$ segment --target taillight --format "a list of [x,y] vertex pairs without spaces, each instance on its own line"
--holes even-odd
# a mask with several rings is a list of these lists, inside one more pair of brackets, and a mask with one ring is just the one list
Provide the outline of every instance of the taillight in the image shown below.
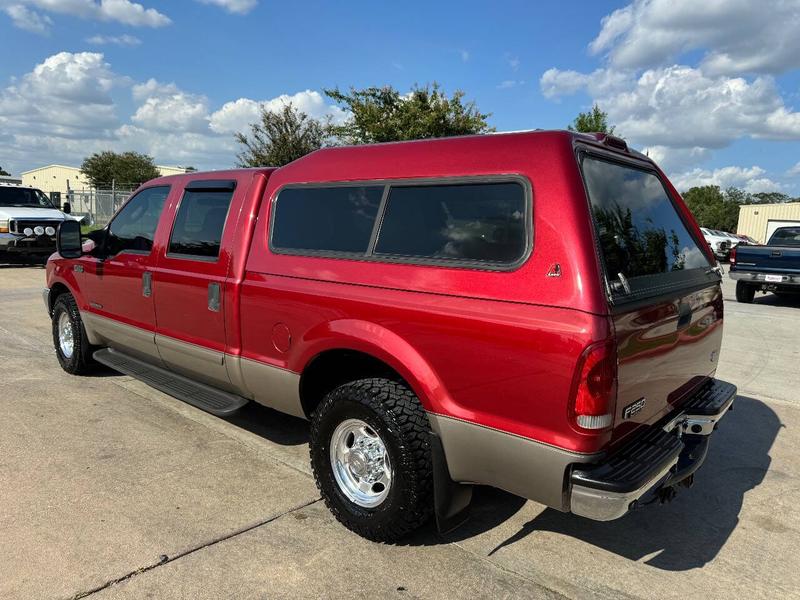
[[729,256],[729,261],[732,266],[736,263],[736,247],[735,247],[731,249]]
[[613,423],[617,391],[617,359],[615,345],[609,341],[592,345],[585,350],[579,362],[570,405],[570,415],[573,425],[580,430],[598,431],[610,428]]

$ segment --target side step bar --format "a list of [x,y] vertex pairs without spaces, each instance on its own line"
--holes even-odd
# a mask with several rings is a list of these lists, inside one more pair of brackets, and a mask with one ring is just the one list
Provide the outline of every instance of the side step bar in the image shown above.
[[223,417],[231,415],[250,401],[240,396],[222,391],[167,370],[150,364],[110,348],[104,348],[94,352],[93,356],[96,361],[118,371],[135,378],[165,393],[196,407],[215,415]]

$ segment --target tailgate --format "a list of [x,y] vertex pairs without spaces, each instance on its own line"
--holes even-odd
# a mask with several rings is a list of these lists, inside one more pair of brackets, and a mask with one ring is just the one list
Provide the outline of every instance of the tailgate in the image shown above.
[[594,223],[599,254],[609,298],[610,311],[614,325],[618,359],[617,400],[612,438],[615,443],[643,424],[652,423],[671,411],[714,372],[721,342],[722,304],[720,277],[702,248],[698,229],[669,193],[658,172],[645,166],[587,153],[581,155],[581,165]]
[[752,246],[740,245],[737,249],[735,264],[731,270],[747,270],[769,272],[794,273],[800,273],[800,248],[785,246]]

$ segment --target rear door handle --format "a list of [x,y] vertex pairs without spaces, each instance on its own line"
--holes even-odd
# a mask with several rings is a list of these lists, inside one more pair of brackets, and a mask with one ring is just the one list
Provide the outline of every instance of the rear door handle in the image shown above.
[[142,293],[144,297],[150,297],[152,293],[152,274],[148,271],[144,271],[142,278]]
[[678,330],[682,329],[688,326],[691,322],[693,312],[691,308],[688,304],[681,304],[678,309],[679,315],[677,326]]
[[208,284],[208,309],[213,312],[219,312],[220,306],[220,287],[219,283],[213,282]]

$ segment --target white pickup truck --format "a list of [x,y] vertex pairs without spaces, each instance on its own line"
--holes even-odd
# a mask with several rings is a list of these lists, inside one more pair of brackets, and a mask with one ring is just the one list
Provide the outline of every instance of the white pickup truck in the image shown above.
[[73,217],[54,206],[46,195],[38,189],[14,183],[0,182],[0,261],[12,255],[48,255],[55,251],[55,236],[59,224],[68,219],[81,220],[81,217]]

